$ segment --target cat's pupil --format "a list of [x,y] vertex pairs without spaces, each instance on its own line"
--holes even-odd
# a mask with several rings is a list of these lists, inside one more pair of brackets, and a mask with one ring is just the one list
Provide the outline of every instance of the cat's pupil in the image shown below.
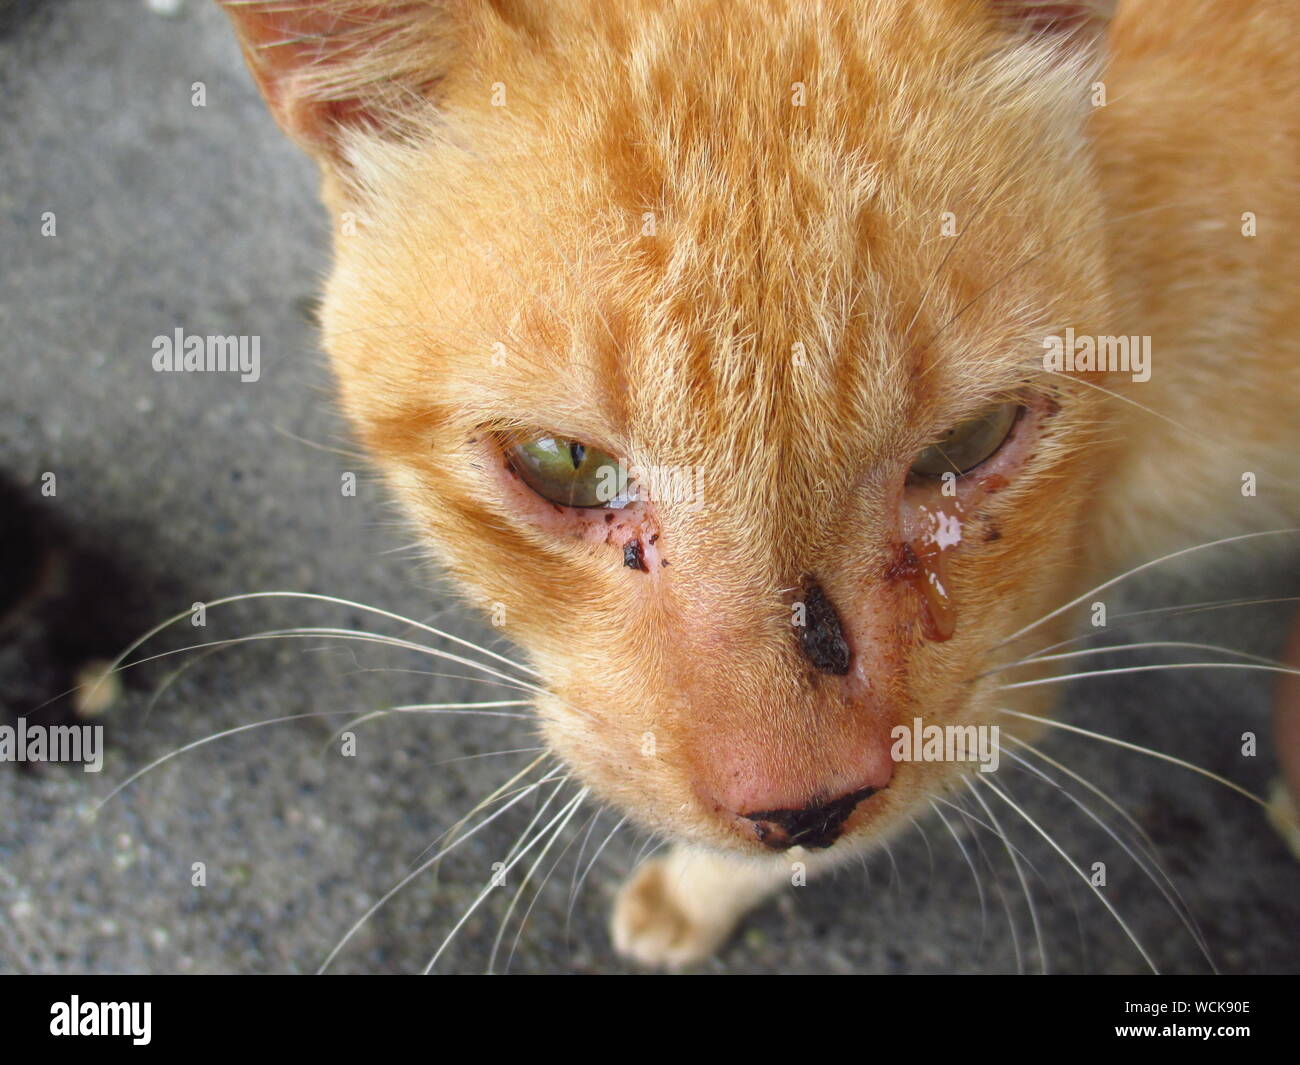
[[569,447],[570,458],[574,469],[576,470],[580,468],[585,458],[585,446],[576,442],[570,442]]

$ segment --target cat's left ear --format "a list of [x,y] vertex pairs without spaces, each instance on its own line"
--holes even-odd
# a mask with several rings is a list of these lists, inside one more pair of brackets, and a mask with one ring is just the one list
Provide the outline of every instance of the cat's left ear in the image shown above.
[[431,98],[457,47],[451,8],[466,6],[457,0],[218,0],[232,21],[251,72],[278,124],[294,141],[323,162],[337,162],[341,134],[350,127],[397,135],[415,108]]

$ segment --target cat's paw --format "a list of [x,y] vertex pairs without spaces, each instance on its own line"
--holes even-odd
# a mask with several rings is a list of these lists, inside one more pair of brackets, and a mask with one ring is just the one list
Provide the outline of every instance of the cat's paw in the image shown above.
[[701,962],[716,953],[734,929],[737,918],[716,913],[700,914],[683,892],[682,878],[667,859],[653,859],[642,864],[620,888],[612,913],[611,934],[615,948],[621,954],[642,965],[653,967],[681,968]]

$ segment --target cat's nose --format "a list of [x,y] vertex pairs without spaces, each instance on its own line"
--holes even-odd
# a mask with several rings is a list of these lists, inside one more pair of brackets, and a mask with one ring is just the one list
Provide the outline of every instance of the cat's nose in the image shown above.
[[818,849],[831,846],[842,835],[849,820],[870,798],[891,784],[894,766],[887,740],[870,735],[832,734],[812,749],[742,734],[711,750],[705,776],[696,783],[697,792],[744,837],[776,851],[796,846]]
[[799,631],[800,646],[806,658],[816,669],[829,674],[843,676],[849,672],[851,653],[838,612],[831,601],[815,578],[806,575],[802,583],[801,593],[804,612],[803,625]]
[[812,804],[803,808],[756,811],[740,815],[752,824],[757,840],[773,850],[783,850],[795,846],[817,849],[829,847],[838,839],[848,818],[859,805],[880,789],[868,785],[831,800]]

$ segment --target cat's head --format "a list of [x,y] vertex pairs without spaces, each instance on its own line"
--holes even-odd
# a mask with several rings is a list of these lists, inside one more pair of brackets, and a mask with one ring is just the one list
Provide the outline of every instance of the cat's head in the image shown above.
[[463,0],[276,3],[230,5],[253,69],[280,123],[321,161],[337,238],[323,321],[348,414],[444,563],[526,652],[547,692],[536,700],[548,741],[586,783],[649,827],[746,853],[882,832],[968,763],[898,760],[897,726],[1013,723],[998,707],[1032,707],[1037,688],[1002,691],[988,669],[1030,649],[1006,640],[1063,601],[1079,575],[1083,516],[1101,467],[1100,390],[1068,387],[1043,371],[1043,337],[1109,315],[1099,200],[1084,133],[1103,3],[708,0]]

